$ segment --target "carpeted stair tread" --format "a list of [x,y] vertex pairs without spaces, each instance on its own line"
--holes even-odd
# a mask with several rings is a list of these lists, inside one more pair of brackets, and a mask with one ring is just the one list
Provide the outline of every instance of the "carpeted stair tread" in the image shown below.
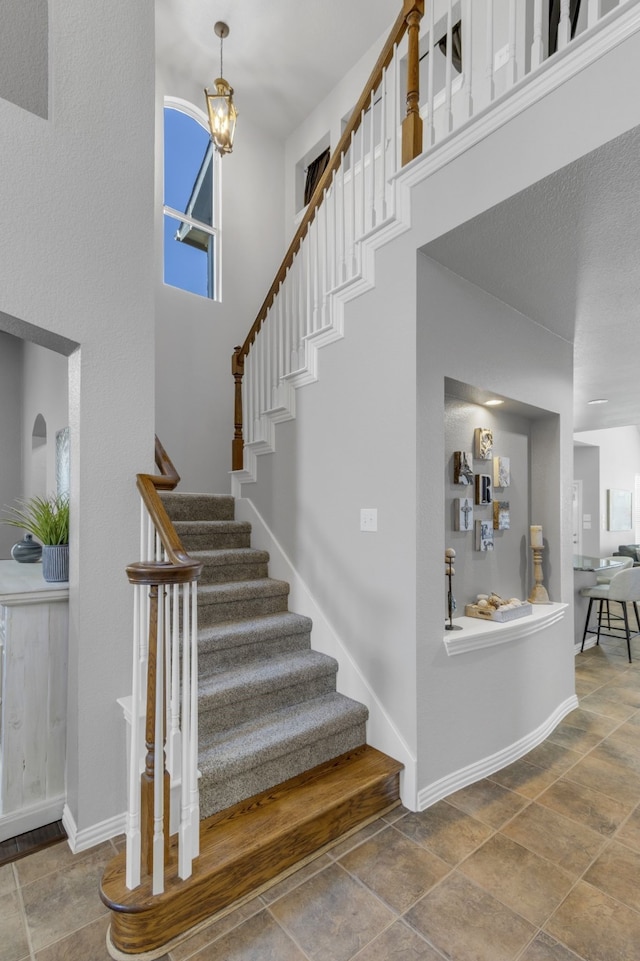
[[198,588],[198,606],[248,599],[255,597],[267,597],[279,595],[289,596],[289,584],[284,581],[266,577],[254,580],[233,582],[217,584],[206,584]]
[[310,636],[312,621],[308,618],[288,611],[223,622],[200,628],[198,636],[200,674],[217,674],[244,664],[282,654],[311,649]]
[[235,513],[235,503],[234,498],[228,495],[217,495],[202,493],[167,491],[160,494],[166,510],[173,521],[184,521],[195,520],[199,521],[226,520],[233,520]]
[[190,556],[204,565],[199,581],[200,585],[216,582],[229,582],[235,580],[253,580],[268,576],[268,566],[269,556],[268,552],[246,547],[215,550],[189,550]]
[[334,687],[338,664],[334,658],[316,651],[308,650],[276,656],[226,671],[222,674],[204,677],[199,684],[199,703],[206,699],[212,699],[214,710],[230,702],[260,697],[267,693],[296,685],[324,674],[333,680]]
[[174,527],[185,549],[189,552],[200,550],[217,550],[250,547],[251,526],[248,522],[231,520],[212,520],[200,521],[187,520],[174,522]]
[[231,730],[209,738],[207,744],[202,746],[199,753],[199,765],[203,778],[212,778],[217,781],[223,780],[269,761],[286,756],[303,747],[311,747],[323,738],[365,723],[369,713],[365,706],[336,692],[333,692],[308,701],[285,707],[240,725]]

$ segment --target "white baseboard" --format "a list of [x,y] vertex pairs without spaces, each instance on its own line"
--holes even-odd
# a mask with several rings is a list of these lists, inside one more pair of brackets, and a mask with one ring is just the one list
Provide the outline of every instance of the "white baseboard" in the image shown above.
[[459,770],[421,789],[418,794],[418,810],[422,811],[454,792],[480,780],[521,758],[544,740],[555,728],[564,717],[578,706],[578,698],[574,695],[560,704],[547,720],[529,734],[498,752],[473,764]]
[[46,799],[26,808],[22,808],[17,811],[8,813],[0,816],[0,842],[57,821],[61,819],[65,802],[64,794],[54,798]]
[[81,852],[120,835],[124,834],[126,825],[126,816],[125,812],[85,829],[79,831],[69,808],[65,803],[62,815],[62,822],[68,837],[69,846],[74,854]]

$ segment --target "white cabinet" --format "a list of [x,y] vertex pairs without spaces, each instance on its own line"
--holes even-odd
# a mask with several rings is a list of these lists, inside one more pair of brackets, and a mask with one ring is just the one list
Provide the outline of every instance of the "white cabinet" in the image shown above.
[[65,799],[66,714],[68,626],[68,584],[48,584],[43,578],[40,564],[20,564],[10,560],[0,562],[0,841],[60,819]]

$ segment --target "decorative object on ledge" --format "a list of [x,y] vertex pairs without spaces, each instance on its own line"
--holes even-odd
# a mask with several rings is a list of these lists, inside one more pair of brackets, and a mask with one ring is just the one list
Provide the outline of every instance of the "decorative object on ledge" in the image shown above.
[[510,530],[510,502],[506,501],[493,501],[493,526],[494,530]]
[[485,460],[491,460],[493,453],[493,433],[492,429],[486,428],[476,428],[474,434],[474,443],[475,445],[474,452],[476,459]]
[[68,580],[69,522],[69,499],[67,495],[52,495],[47,498],[35,496],[25,501],[19,502],[20,506],[6,508],[7,517],[3,518],[5,523],[24,530],[42,542],[43,576],[47,582],[64,582]]
[[492,503],[492,487],[490,474],[476,474],[475,479],[475,501],[477,505],[482,506],[488,505]]
[[506,622],[531,614],[532,606],[530,602],[512,598],[505,600],[494,593],[490,595],[478,595],[476,603],[465,605],[465,612],[466,616],[499,622]]
[[535,582],[528,599],[533,604],[548,604],[550,601],[547,591],[543,584],[542,553],[544,549],[544,545],[542,531],[542,527],[538,525],[532,525],[530,528],[530,541],[533,554],[534,570],[534,580]]
[[452,547],[445,550],[445,572],[448,579],[448,613],[449,623],[445,624],[445,629],[449,631],[457,630],[461,630],[461,627],[453,624],[453,614],[456,608],[456,602],[452,590],[452,576],[456,573],[453,564],[456,552]]
[[493,485],[497,488],[505,488],[510,486],[510,458],[502,456],[495,456],[493,459]]
[[471,452],[465,451],[454,451],[454,484],[473,485],[474,477],[472,462],[474,457]]
[[454,498],[454,528],[456,531],[469,532],[473,530],[473,503],[469,496],[464,498]]
[[494,547],[493,528],[492,520],[475,520],[475,546],[476,550],[483,552],[493,551]]
[[34,541],[32,533],[26,533],[24,539],[14,544],[11,550],[11,555],[14,560],[20,563],[35,563],[40,561],[42,556],[42,547],[38,542]]

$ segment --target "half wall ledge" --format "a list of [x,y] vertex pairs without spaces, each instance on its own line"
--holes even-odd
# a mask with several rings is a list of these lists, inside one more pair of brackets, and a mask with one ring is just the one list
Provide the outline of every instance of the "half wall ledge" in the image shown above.
[[464,616],[455,619],[455,625],[463,629],[454,634],[448,633],[443,637],[443,643],[449,657],[520,640],[545,630],[562,620],[568,607],[567,603],[534,604],[531,614],[511,622],[500,623]]

